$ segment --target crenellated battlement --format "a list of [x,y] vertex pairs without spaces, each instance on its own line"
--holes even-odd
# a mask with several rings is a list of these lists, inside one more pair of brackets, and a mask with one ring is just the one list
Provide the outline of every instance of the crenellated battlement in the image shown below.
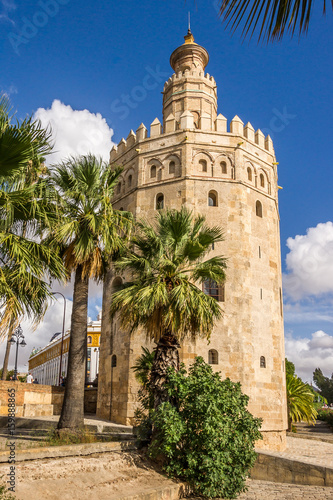
[[[123,137],[117,145],[114,145],[110,153],[110,162],[113,162],[116,158],[132,148],[136,144],[146,139],[153,139],[176,132],[189,130],[190,131],[207,133],[211,132],[223,135],[227,135],[237,136],[255,144],[273,155],[274,153],[273,141],[269,135],[265,136],[261,129],[255,130],[250,121],[245,124],[237,115],[232,119],[228,127],[227,119],[221,114],[218,115],[212,128],[209,114],[203,113],[200,117],[199,129],[195,127],[193,114],[189,111],[185,111],[180,117],[180,122],[178,123],[172,113],[166,120],[164,130],[158,117],[150,124],[150,135],[142,122],[135,133],[131,130],[126,140]],[[237,143],[237,147],[241,147],[244,142]]]
[[168,88],[171,84],[174,84],[184,79],[193,77],[193,79],[204,79],[209,82],[211,82],[213,86],[216,86],[216,82],[213,76],[208,73],[204,73],[200,68],[193,68],[189,70],[188,69],[183,72],[173,73],[165,83],[163,89],[164,93]]

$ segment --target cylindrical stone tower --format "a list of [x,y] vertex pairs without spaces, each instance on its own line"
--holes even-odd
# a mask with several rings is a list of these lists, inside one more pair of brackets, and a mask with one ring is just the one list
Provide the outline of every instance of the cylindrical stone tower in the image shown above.
[[[190,31],[185,38],[185,42],[172,53],[170,61],[175,72],[165,84],[163,94],[163,127],[157,118],[151,124],[149,137],[143,124],[111,151],[110,165],[123,165],[124,169],[114,200],[114,208],[132,211],[136,218],[153,219],[158,209],[169,208],[179,209],[184,205],[197,214],[204,214],[209,225],[220,225],[225,231],[225,240],[211,249],[211,255],[222,255],[228,258],[227,279],[223,289],[208,283],[203,290],[218,299],[224,312],[222,319],[216,323],[210,342],[198,338],[194,343],[189,340],[181,347],[181,358],[187,365],[199,354],[225,377],[241,382],[243,391],[250,397],[249,410],[256,416],[263,418],[262,431],[265,439],[257,445],[262,448],[280,450],[285,448],[287,421],[285,382],[283,320],[278,201],[277,168],[272,141],[259,130],[255,131],[250,123],[244,124],[237,115],[231,122],[228,131],[226,118],[217,114],[217,96],[215,79],[204,72],[209,59],[207,51],[195,43]],[[103,321],[102,329],[99,380],[98,415],[124,424],[132,422],[136,405],[137,384],[131,369],[141,352],[141,346],[148,345],[144,332],[131,335],[114,322]],[[112,277],[108,277],[109,291],[112,287]]]

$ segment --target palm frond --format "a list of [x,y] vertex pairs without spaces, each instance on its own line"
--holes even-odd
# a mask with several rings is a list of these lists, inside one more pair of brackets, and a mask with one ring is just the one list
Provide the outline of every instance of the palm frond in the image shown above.
[[222,231],[218,228],[208,228],[203,217],[193,218],[191,212],[183,208],[181,211],[167,210],[158,214],[154,224],[142,221],[137,224],[137,231],[131,241],[131,247],[115,264],[116,269],[126,273],[131,277],[121,290],[115,291],[112,296],[111,314],[114,315],[119,312],[122,325],[132,331],[142,327],[149,337],[158,341],[166,331],[172,332],[178,339],[199,334],[209,338],[216,319],[220,318],[222,313],[219,303],[213,298],[205,294],[196,284],[210,278],[221,284],[225,279],[226,260],[221,257],[214,257],[205,261],[203,260],[213,241],[222,239]]
[[[287,33],[292,37],[296,32],[300,36],[307,33],[314,3],[312,0],[255,0],[252,2],[249,0],[221,0],[220,14],[228,27],[234,32],[242,26],[242,35],[245,39],[247,36],[252,37],[258,30],[258,40],[274,41],[279,40]],[[323,12],[325,15],[326,9],[326,1],[323,1]],[[331,2],[333,8],[333,0]]]

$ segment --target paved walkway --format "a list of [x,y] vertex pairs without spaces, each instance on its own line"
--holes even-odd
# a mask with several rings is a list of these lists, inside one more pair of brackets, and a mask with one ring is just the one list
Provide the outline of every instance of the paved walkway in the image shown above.
[[253,480],[249,480],[247,484],[249,489],[246,493],[242,493],[238,498],[238,500],[333,500],[333,488],[329,487],[308,486],[300,485],[293,485],[285,483],[274,483],[266,481]]

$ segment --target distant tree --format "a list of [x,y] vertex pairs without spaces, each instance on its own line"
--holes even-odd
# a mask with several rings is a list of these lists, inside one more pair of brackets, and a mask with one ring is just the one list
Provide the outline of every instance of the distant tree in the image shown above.
[[286,357],[285,360],[286,374],[289,374],[293,376],[295,375],[295,367],[294,363],[290,362]]
[[[240,27],[242,30],[242,35],[244,38],[253,36],[256,30],[258,31],[258,40],[277,41],[281,40],[287,32],[292,37],[296,32],[300,36],[307,33],[312,14],[312,9],[314,5],[314,0],[294,0],[290,1],[282,0],[256,0],[254,3],[247,0],[218,0],[220,15],[233,33]],[[322,0],[323,14],[326,14],[326,0]],[[333,8],[333,0],[331,1],[332,6]]]
[[316,385],[320,391],[321,396],[322,396],[328,400],[326,401],[330,404],[333,403],[333,373],[330,378],[324,376],[320,368],[316,368],[314,372],[313,373],[313,379]]
[[314,403],[315,395],[311,387],[303,382],[298,376],[287,373],[286,376],[287,403],[288,411],[288,430],[292,431],[292,423],[298,422],[304,420],[310,423],[315,423],[317,414]]

